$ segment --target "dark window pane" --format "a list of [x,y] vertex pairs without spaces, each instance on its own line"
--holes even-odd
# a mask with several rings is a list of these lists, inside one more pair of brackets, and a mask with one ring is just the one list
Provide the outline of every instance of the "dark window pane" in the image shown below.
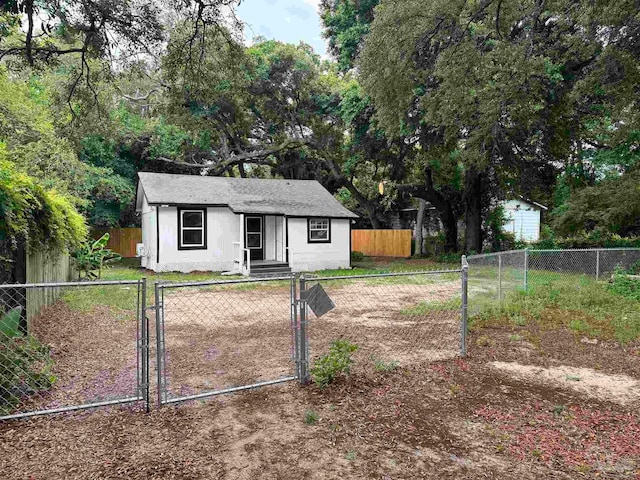
[[247,247],[250,248],[260,248],[261,246],[261,235],[259,234],[253,234],[249,233],[248,235],[247,233]]
[[184,227],[202,227],[203,223],[203,212],[183,212],[182,225]]
[[248,217],[246,220],[246,231],[249,232],[261,232],[261,218],[252,217]]
[[313,230],[310,232],[310,236],[311,240],[327,240],[328,238],[328,231],[326,230]]
[[187,246],[192,245],[198,246],[203,245],[203,234],[202,230],[183,230],[183,245]]

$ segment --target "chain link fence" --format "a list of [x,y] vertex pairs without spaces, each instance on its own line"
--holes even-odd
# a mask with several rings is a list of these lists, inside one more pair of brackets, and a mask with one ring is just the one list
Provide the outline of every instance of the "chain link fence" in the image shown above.
[[556,285],[560,286],[576,285],[582,281],[607,281],[617,269],[627,269],[640,260],[640,249],[614,249],[546,250],[522,250],[493,253],[467,257],[469,265],[469,283],[470,309],[473,314],[479,313],[487,301],[503,301],[508,294],[519,291],[529,291],[543,285]]
[[186,401],[295,379],[293,308],[294,277],[279,277],[261,280],[251,279],[170,284],[156,284],[157,314],[156,339],[158,402],[164,404]]
[[359,346],[354,355],[356,369],[373,367],[377,370],[388,370],[400,366],[441,360],[458,356],[462,348],[461,305],[461,279],[462,269],[452,270],[327,277],[302,277],[300,283],[300,297],[304,299],[306,291],[312,291],[319,284],[335,305],[334,309],[319,317],[314,314],[311,301],[301,308],[300,317],[308,337],[308,354],[303,357],[308,359],[311,368],[316,360],[327,353],[332,342],[342,339]]
[[143,338],[147,335],[142,313],[144,306],[144,280],[135,281],[95,282],[7,285],[0,286],[0,420],[52,413],[65,412],[101,406],[138,402],[147,398],[145,378],[147,373]]

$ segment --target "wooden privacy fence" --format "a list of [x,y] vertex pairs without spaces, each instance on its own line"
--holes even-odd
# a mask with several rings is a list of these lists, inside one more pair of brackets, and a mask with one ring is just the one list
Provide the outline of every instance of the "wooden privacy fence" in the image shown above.
[[[67,252],[55,251],[35,251],[27,253],[26,259],[26,283],[54,283],[67,282],[72,279],[73,273],[70,256]],[[27,289],[19,295],[15,297],[19,299],[24,299],[25,315],[27,323],[33,318],[38,315],[43,307],[54,303],[60,295],[60,289],[56,288],[46,288],[44,289]]]
[[91,234],[92,238],[98,239],[105,233],[110,233],[110,238],[106,247],[126,258],[131,258],[136,256],[136,246],[138,243],[142,243],[142,228],[113,228],[107,229],[93,228]]
[[352,251],[357,251],[369,256],[404,257],[411,257],[411,251],[412,230],[352,230],[351,234],[352,242]]

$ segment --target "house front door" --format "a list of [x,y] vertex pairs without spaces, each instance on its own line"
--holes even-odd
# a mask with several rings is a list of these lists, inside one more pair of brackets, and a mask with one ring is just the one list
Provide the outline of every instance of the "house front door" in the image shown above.
[[246,248],[250,250],[250,256],[251,260],[264,260],[264,224],[262,216],[245,216],[245,242]]

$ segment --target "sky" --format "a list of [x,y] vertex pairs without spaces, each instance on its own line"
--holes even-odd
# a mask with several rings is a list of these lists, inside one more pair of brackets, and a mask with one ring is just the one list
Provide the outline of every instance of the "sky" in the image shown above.
[[245,36],[248,42],[255,36],[263,36],[269,39],[275,39],[283,42],[297,44],[302,41],[312,46],[315,52],[328,59],[326,43],[321,34],[320,18],[317,12],[319,0],[243,0],[237,10],[238,17],[247,24],[245,28]]

